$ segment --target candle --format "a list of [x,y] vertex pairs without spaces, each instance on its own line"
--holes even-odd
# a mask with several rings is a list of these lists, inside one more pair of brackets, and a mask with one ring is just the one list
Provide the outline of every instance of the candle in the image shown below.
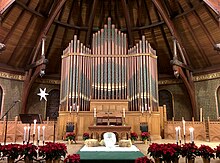
[[125,119],[125,108],[123,108],[123,116]]
[[39,142],[40,138],[40,126],[38,126],[38,139],[37,139]]
[[144,112],[144,107],[142,107],[142,115]]
[[189,129],[190,133],[190,140],[192,144],[194,141],[194,135],[193,134],[194,128],[190,127]]
[[181,142],[181,130],[180,126],[178,126],[179,135],[179,139]]
[[203,112],[202,108],[200,108],[200,122],[202,122],[202,120],[203,114],[202,116]]
[[37,120],[35,118],[34,122],[34,126],[33,133],[34,135],[36,131],[36,124]]
[[25,125],[24,130],[24,136],[23,141],[26,142],[26,131],[27,127]]
[[70,106],[70,114],[72,110],[72,106]]
[[183,130],[184,136],[186,134],[185,127],[185,120],[182,120],[183,126]]
[[30,130],[30,126],[28,126],[27,129],[27,142],[29,142],[29,138],[30,134],[29,136]]
[[147,104],[145,104],[145,111],[147,111]]
[[179,133],[178,129],[179,131],[178,127],[175,127],[176,133],[176,141],[178,144],[178,134]]
[[77,114],[79,111],[79,104],[77,107]]
[[96,108],[94,108],[94,117],[96,117]]
[[44,143],[45,137],[45,126],[43,126],[42,129],[43,130],[42,135],[42,140]]

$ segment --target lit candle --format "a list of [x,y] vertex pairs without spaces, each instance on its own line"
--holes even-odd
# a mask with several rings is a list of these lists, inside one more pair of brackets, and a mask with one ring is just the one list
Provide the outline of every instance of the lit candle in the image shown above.
[[70,106],[70,114],[72,110],[72,106]]
[[25,125],[24,130],[24,136],[23,141],[26,142],[26,131],[27,127]]
[[42,129],[43,130],[42,135],[42,140],[44,143],[45,137],[45,126],[43,126]]
[[190,133],[190,140],[192,144],[194,141],[194,135],[193,134],[194,128],[190,127],[189,129]]
[[142,115],[144,112],[144,107],[142,107]]
[[96,117],[96,108],[94,108],[94,117]]
[[181,142],[181,130],[180,132],[181,129],[179,125],[178,127],[179,135],[179,139]]
[[147,111],[147,104],[145,104],[145,111]]
[[179,133],[178,129],[179,131],[178,127],[175,127],[176,133],[176,141],[178,144],[178,134]]
[[200,122],[202,122],[202,120],[203,114],[202,116],[203,112],[202,108],[200,108]]
[[183,126],[183,130],[184,136],[186,134],[185,127],[185,120],[182,120]]
[[40,126],[38,126],[38,141],[40,141]]
[[79,104],[77,107],[77,114],[79,111]]
[[125,119],[125,108],[123,108],[123,116]]
[[37,120],[35,118],[34,122],[34,126],[33,133],[34,135],[36,131],[36,124]]

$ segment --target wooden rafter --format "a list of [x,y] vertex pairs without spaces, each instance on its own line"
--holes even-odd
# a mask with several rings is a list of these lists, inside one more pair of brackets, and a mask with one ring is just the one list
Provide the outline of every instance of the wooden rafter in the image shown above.
[[118,29],[121,29],[121,24],[119,18],[119,8],[118,4],[119,6],[118,1],[115,1],[115,14],[116,24],[118,25]]
[[126,22],[127,30],[128,31],[129,45],[130,46],[132,47],[134,45],[133,42],[133,37],[131,29],[131,22],[128,9],[127,4],[125,0],[121,0],[122,7]]
[[[82,24],[82,12],[83,0],[81,0],[80,3],[79,7],[76,8],[79,8],[78,16],[76,24],[77,25],[79,26],[79,24]],[[79,36],[80,32],[81,29],[78,29],[74,31],[76,32],[73,34]],[[88,30],[88,29],[89,28],[85,29]],[[73,36],[73,37],[74,37],[75,36]]]
[[[137,18],[137,25],[140,26],[141,26],[141,18],[142,16],[141,15],[142,11],[141,2],[138,1],[140,0],[136,0],[137,6],[138,17]],[[138,31],[139,35],[139,39],[141,40],[142,39],[142,35],[144,34],[142,30],[140,30]]]
[[92,7],[90,16],[88,24],[88,31],[86,35],[86,44],[88,47],[91,40],[92,37],[91,37],[93,22],[94,22],[95,12],[96,9],[98,4],[98,0],[94,0]]
[[[33,49],[31,57],[32,55],[33,57],[31,63],[32,64],[34,64],[35,63],[40,50],[42,38],[46,36],[55,18],[63,6],[65,4],[66,0],[59,0],[51,11],[48,18],[45,22],[44,26],[37,40],[36,44],[36,48]],[[46,68],[46,64],[43,62],[43,63],[39,65],[34,69],[32,68],[28,70],[25,74],[25,78],[23,87],[22,104],[22,111],[23,113],[27,113],[27,106],[26,108],[29,92],[34,82],[39,75],[42,69],[44,70]]]

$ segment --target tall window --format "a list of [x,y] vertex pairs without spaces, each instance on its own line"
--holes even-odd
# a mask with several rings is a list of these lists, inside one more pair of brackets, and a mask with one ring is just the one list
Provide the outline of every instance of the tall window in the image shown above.
[[46,113],[46,117],[49,117],[50,120],[57,120],[59,108],[60,92],[59,90],[53,90],[49,92],[49,94],[47,104]]
[[0,116],[1,114],[2,103],[3,95],[3,90],[1,86],[0,87]]
[[159,90],[159,106],[161,106],[166,105],[167,119],[168,120],[172,120],[172,117],[174,117],[173,109],[173,105],[172,94],[167,90]]
[[218,114],[217,112],[218,117],[220,117],[220,85],[217,90],[217,103],[218,107],[217,105],[218,111],[217,109]]

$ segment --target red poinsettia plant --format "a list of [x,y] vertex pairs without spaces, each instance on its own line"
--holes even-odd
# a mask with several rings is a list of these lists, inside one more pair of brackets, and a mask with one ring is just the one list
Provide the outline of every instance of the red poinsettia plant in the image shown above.
[[181,151],[182,157],[186,157],[188,159],[195,159],[195,157],[199,155],[199,150],[197,146],[193,143],[184,143],[186,144],[182,145]]
[[11,159],[18,159],[22,152],[22,145],[18,144],[7,144],[9,145],[5,145],[1,146],[1,150],[3,155],[3,157],[7,157]]
[[161,148],[163,148],[162,153],[162,160],[167,161],[174,161],[175,159],[179,159],[181,152],[181,146],[180,146],[176,144],[172,144],[168,143],[169,144],[163,144],[162,143]]
[[29,160],[32,160],[37,158],[37,146],[36,146],[32,144],[25,144],[21,146],[22,151],[21,154],[23,157],[28,157]]
[[43,146],[39,146],[39,156],[42,156],[45,160],[52,159],[57,160],[55,159],[60,159],[61,157],[65,157],[67,152],[67,148],[65,144],[61,143],[46,142],[45,144],[47,145]]
[[149,140],[150,136],[151,135],[147,132],[142,132],[141,135],[142,141]]
[[69,155],[65,158],[64,163],[80,163],[80,155],[78,154],[71,154],[73,155]]
[[66,136],[66,140],[71,140],[75,141],[76,134],[73,132],[72,133],[68,133]]
[[199,152],[199,156],[200,156],[204,158],[210,160],[210,158],[215,158],[215,156],[214,151],[215,153],[214,149],[213,149],[210,147],[206,145],[202,145],[198,148]]
[[220,145],[218,145],[215,149],[216,154],[216,158],[220,158]]
[[155,143],[153,143],[149,146],[148,151],[148,152],[150,155],[151,156],[155,159],[158,158],[162,158],[163,149],[163,145]]
[[144,157],[140,157],[135,160],[135,163],[153,163],[153,161],[146,156],[142,156]]
[[83,140],[89,139],[89,133],[85,133],[87,132],[83,133]]
[[137,133],[133,132],[131,132],[130,135],[130,139],[133,140],[137,140],[138,136]]

